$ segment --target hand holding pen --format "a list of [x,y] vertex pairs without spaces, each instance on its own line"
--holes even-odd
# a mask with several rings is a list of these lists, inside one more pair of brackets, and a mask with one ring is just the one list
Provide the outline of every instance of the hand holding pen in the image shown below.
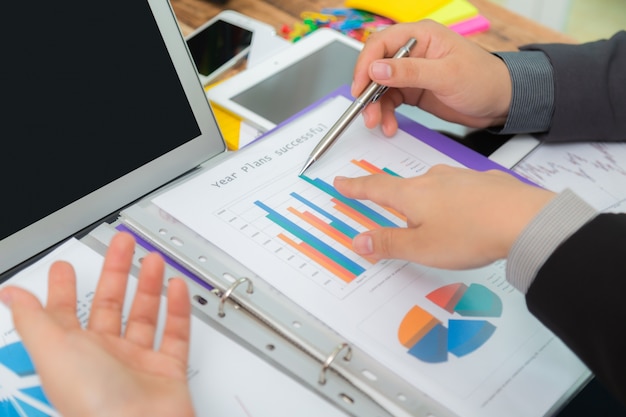
[[[475,42],[434,21],[426,19],[416,22],[397,24],[369,36],[355,64],[353,77],[352,92],[356,97],[373,81],[389,86],[391,90],[377,104],[363,109],[364,125],[370,129],[378,126],[386,137],[392,137],[399,128],[395,110],[399,105],[414,106],[445,121],[479,129],[491,126],[501,126],[505,124],[512,98],[512,84],[507,65],[499,56],[490,52]],[[397,60],[384,58],[390,51],[394,51],[411,37],[417,39],[417,45],[412,49],[410,58]]]
[[[323,156],[363,110],[367,105],[376,101],[387,91],[388,87],[379,84],[372,81],[361,95],[353,102],[312,151],[299,174],[300,176],[311,166]],[[415,38],[411,38],[406,44],[397,51],[393,58],[400,58],[408,56],[411,50],[417,42]]]

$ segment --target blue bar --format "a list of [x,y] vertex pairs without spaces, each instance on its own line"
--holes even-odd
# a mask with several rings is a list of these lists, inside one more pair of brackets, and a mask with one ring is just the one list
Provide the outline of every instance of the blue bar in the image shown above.
[[376,223],[383,227],[399,227],[399,226],[367,206],[356,200],[347,198],[342,195],[331,185],[318,178],[313,180],[303,175],[300,177],[319,189],[335,198],[364,215]]
[[332,260],[357,276],[364,272],[365,269],[342,254],[319,239],[291,221],[258,200],[253,203],[268,213],[267,218],[287,231],[308,244]]
[[332,227],[343,234],[353,239],[359,233],[358,231],[320,207],[296,193],[292,192],[290,195],[316,211],[332,221],[328,224]]

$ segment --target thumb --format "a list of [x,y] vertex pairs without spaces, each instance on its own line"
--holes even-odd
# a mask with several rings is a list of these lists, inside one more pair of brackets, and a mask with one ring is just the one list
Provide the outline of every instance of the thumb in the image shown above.
[[383,259],[399,259],[410,260],[414,256],[415,245],[413,233],[411,229],[403,228],[380,228],[359,234],[353,240],[353,250],[358,254],[364,257],[370,257],[378,260]]
[[46,340],[51,326],[46,326],[51,320],[47,314],[38,298],[31,293],[21,288],[10,286],[7,287],[0,289],[0,301],[8,307],[11,311],[14,325],[28,351],[32,354],[34,350],[44,346],[41,340]]
[[369,74],[372,80],[378,83],[397,88],[417,88],[436,91],[442,89],[448,76],[449,70],[443,59],[411,58],[403,59],[383,59],[373,62],[370,67]]

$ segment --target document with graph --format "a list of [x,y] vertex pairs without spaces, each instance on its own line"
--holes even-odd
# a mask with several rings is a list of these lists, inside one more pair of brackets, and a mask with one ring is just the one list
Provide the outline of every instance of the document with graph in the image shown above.
[[564,143],[544,144],[537,148],[514,167],[515,172],[548,189],[558,192],[568,188],[584,199],[597,210],[607,212],[621,213],[626,212],[626,189],[624,185],[626,178],[626,143],[616,142],[611,143],[603,142],[586,142],[584,143]]
[[378,227],[406,227],[402,213],[367,202],[346,199],[332,187],[335,176],[360,176],[375,173],[407,177],[423,174],[436,163],[483,169],[499,168],[493,162],[408,119],[400,119],[400,131],[392,139],[368,128],[358,119],[323,158],[302,176],[297,176],[309,153],[351,101],[339,93],[227,159],[153,198],[153,204],[235,258],[280,292],[416,388],[461,416],[543,416],[555,408],[589,373],[579,360],[526,310],[524,298],[505,281],[505,261],[469,271],[439,270],[397,260],[374,261],[356,255],[351,249],[351,240],[359,232]]

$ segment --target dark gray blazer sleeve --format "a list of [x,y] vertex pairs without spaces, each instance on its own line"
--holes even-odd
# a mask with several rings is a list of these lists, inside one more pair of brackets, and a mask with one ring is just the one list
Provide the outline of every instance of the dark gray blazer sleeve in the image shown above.
[[526,301],[530,312],[540,320],[569,346],[587,365],[601,382],[614,393],[616,397],[626,405],[626,214],[606,213],[599,215],[582,227],[559,246],[541,267],[526,295]]
[[626,31],[620,31],[610,39],[577,45],[557,44],[535,44],[522,47],[523,50],[539,50],[545,53],[553,67],[554,81],[554,110],[549,130],[538,137],[546,141],[626,141]]

